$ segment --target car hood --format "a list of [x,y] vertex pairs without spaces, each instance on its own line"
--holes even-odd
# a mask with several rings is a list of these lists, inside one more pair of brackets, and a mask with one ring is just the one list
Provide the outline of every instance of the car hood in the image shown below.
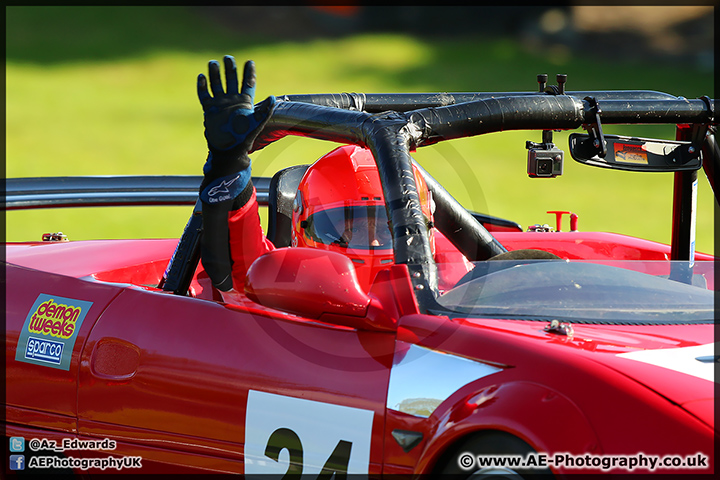
[[[715,354],[718,345],[712,342],[712,325],[694,326],[680,325],[675,328],[676,332],[665,332],[660,340],[656,334],[649,335],[636,331],[625,332],[623,338],[634,341],[632,345],[616,343],[616,348],[627,350],[619,353],[602,352],[592,356],[595,361],[612,369],[636,381],[685,410],[711,427],[714,425],[714,395],[716,379],[714,373],[717,358]],[[698,332],[704,329],[696,327],[709,327],[706,334],[693,339],[693,330]],[[605,335],[598,333],[594,333],[594,342],[602,341]],[[635,327],[638,331],[648,327]]]
[[[574,325],[571,337],[560,340],[565,347],[579,351],[582,355],[635,380],[675,403],[681,405],[696,401],[712,399],[714,394],[714,325]],[[557,337],[559,335],[543,331],[545,338]]]
[[[405,329],[412,330],[422,344],[492,364],[514,367],[524,366],[535,369],[554,368],[561,364],[600,365],[635,381],[685,409],[708,424],[713,425],[714,377],[715,355],[714,324],[676,325],[603,325],[581,324],[572,325],[572,334],[564,335],[547,331],[549,323],[543,321],[470,318],[453,318],[444,322],[445,327],[440,326],[440,317],[436,320],[422,319],[418,315],[415,319],[403,318],[400,337],[404,336]],[[430,339],[444,337],[441,343]]]
[[[713,325],[642,325],[636,326],[614,325],[575,325],[571,337],[561,341],[564,347],[578,351],[582,355],[637,381],[676,404],[684,406],[692,402],[712,400],[714,395],[714,360]],[[546,339],[559,336],[543,331]]]
[[598,355],[596,361],[638,381],[675,403],[685,406],[691,403],[712,401],[714,396],[714,368],[717,363],[715,353],[717,343],[702,343],[684,342],[677,338],[675,344],[664,345],[652,344],[643,346],[637,345],[623,353]]

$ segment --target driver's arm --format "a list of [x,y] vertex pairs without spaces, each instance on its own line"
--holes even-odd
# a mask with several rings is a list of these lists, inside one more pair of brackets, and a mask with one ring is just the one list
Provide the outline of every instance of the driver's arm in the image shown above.
[[214,286],[225,293],[242,282],[248,267],[256,257],[272,248],[270,242],[266,240],[261,229],[255,192],[251,179],[251,163],[248,154],[256,137],[270,118],[276,99],[271,96],[254,108],[255,81],[256,81],[254,64],[251,60],[245,63],[241,87],[239,91],[237,70],[234,58],[226,55],[224,60],[227,91],[223,89],[219,62],[212,60],[209,64],[209,77],[210,91],[208,91],[208,80],[202,73],[198,76],[197,91],[204,113],[204,127],[209,153],[203,169],[204,178],[201,184],[199,193],[202,204],[203,230],[201,241],[201,257],[203,265]]

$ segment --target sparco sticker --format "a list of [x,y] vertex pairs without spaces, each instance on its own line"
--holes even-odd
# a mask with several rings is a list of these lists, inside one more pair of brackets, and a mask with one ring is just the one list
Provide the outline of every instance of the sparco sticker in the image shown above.
[[70,360],[79,329],[92,303],[84,301],[45,294],[40,294],[29,311],[23,326],[17,346],[15,360],[69,371]]
[[345,478],[347,474],[367,474],[369,469],[370,448],[373,417],[373,411],[250,390],[248,398],[245,436],[245,473],[248,479],[257,474],[290,475],[309,479],[324,478]]

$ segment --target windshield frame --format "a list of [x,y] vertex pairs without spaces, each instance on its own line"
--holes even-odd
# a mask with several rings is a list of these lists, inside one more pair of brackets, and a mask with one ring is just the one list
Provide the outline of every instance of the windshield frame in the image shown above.
[[[438,308],[430,309],[433,314],[446,315],[452,318],[485,318],[544,321],[556,320],[580,324],[647,325],[714,324],[714,261],[687,262],[654,260],[544,260],[474,262],[475,267],[455,285],[437,298]],[[469,301],[477,293],[476,301],[484,296],[506,301],[506,305],[457,304],[458,297]],[[691,295],[697,295],[696,303],[681,304],[676,302]],[[598,301],[609,292],[615,292],[617,296]],[[541,286],[533,282],[544,278],[547,282]],[[564,267],[568,275],[557,279]],[[693,285],[685,283],[689,275]],[[556,304],[563,301],[565,305],[560,308]],[[692,307],[696,313],[690,315]]]

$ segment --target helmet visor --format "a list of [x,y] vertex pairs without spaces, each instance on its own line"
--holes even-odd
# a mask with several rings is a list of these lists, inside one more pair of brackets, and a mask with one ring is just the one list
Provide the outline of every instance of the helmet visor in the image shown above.
[[304,234],[318,243],[356,249],[392,249],[392,238],[388,223],[385,206],[362,205],[333,208],[316,212],[308,216]]

